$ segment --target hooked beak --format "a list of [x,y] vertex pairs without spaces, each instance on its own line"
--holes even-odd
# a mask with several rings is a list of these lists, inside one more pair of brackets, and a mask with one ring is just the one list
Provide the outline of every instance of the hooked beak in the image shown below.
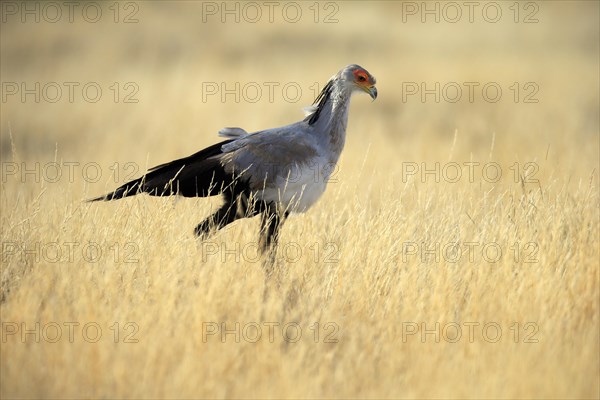
[[374,101],[376,99],[378,94],[377,90],[375,86],[370,86],[372,87],[365,87],[363,88],[365,92],[367,92]]

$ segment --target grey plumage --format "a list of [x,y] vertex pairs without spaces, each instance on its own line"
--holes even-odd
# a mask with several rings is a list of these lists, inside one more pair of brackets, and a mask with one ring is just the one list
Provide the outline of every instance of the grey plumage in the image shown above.
[[305,212],[315,203],[324,191],[330,174],[338,160],[344,145],[350,96],[354,91],[366,91],[374,100],[377,96],[374,77],[358,65],[349,65],[341,70],[328,81],[303,120],[286,126],[250,133],[240,128],[223,128],[218,135],[227,139],[190,156],[157,166],[149,170],[145,175],[118,188],[113,192],[89,201],[112,200],[143,193],[155,196],[180,195],[187,197],[203,197],[222,194],[225,202],[217,212],[198,225],[195,231],[197,235],[204,236],[238,219],[261,214],[261,246],[263,251],[275,246],[281,225],[290,212]]

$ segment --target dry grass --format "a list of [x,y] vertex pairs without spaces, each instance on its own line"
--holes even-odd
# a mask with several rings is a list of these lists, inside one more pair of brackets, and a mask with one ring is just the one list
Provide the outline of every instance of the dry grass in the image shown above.
[[[100,101],[21,102],[16,95],[1,104],[2,161],[1,392],[2,398],[222,398],[321,398],[436,398],[599,398],[599,225],[598,170],[599,152],[598,3],[541,2],[537,24],[514,24],[506,2],[502,22],[420,23],[417,16],[402,24],[401,3],[340,3],[337,24],[313,24],[308,3],[301,3],[306,17],[292,25],[277,17],[275,23],[202,23],[201,3],[159,4],[141,2],[137,24],[114,24],[109,16],[98,23],[3,23],[1,29],[1,82],[98,82],[106,93]],[[241,221],[202,244],[192,237],[192,228],[218,204],[216,200],[163,200],[141,196],[109,204],[84,204],[81,200],[104,192],[124,181],[128,161],[140,169],[192,153],[217,140],[215,134],[222,126],[241,126],[250,131],[295,121],[314,96],[309,87],[355,61],[377,76],[380,98],[372,104],[366,95],[353,98],[346,148],[336,178],[320,202],[309,213],[291,218],[284,227],[278,262],[281,284],[265,297],[263,270],[253,251],[258,229],[257,220]],[[402,83],[419,82],[498,82],[504,90],[502,100],[491,104],[478,97],[472,102],[402,101]],[[202,83],[297,82],[303,90],[300,102],[286,102],[278,91],[272,103],[264,96],[257,102],[202,100]],[[478,162],[471,183],[466,166],[459,182],[405,173],[412,166],[432,168],[437,162],[450,178],[452,163]],[[54,161],[76,163],[73,180],[64,175],[54,183],[51,169],[39,177],[8,174],[8,167],[31,168]],[[113,103],[109,85],[134,81],[139,87],[138,104]],[[534,82],[540,87],[535,104],[512,101],[512,82]],[[98,162],[103,176],[94,184],[82,179],[83,166]],[[95,322],[103,331],[97,344],[85,340],[81,327]],[[206,334],[217,326],[233,330],[239,322],[240,338]],[[11,329],[33,329],[39,321],[41,338],[9,334]],[[481,167],[498,165],[503,177],[492,183]],[[83,247],[90,244],[102,252],[92,262]],[[282,326],[293,339],[298,325],[303,331],[296,343],[285,341]],[[448,245],[459,246],[463,255],[455,261],[456,253],[440,253]],[[439,245],[438,259],[418,252]],[[62,337],[52,344],[55,323],[62,327]],[[136,328],[135,343],[125,343],[126,334]],[[256,323],[262,328],[262,337],[253,343]],[[267,323],[277,323],[272,342]],[[68,322],[77,322],[70,342]],[[463,335],[452,344],[458,323]],[[120,176],[110,176],[115,162]],[[503,335],[493,344],[498,326]]]

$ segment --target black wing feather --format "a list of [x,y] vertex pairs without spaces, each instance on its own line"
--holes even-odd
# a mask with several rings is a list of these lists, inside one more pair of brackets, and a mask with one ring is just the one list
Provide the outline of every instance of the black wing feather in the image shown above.
[[114,200],[135,195],[141,193],[147,193],[153,196],[168,196],[177,194],[187,197],[205,197],[219,194],[224,188],[232,183],[233,177],[225,172],[221,164],[219,155],[223,154],[221,149],[223,145],[231,142],[236,139],[231,139],[210,146],[190,156],[159,165],[150,169],[144,176],[126,183],[110,193],[88,200],[89,202]]

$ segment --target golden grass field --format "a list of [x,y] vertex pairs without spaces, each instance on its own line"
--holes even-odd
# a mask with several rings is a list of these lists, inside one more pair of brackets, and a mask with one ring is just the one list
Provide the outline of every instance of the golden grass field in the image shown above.
[[[1,326],[1,398],[596,398],[600,397],[599,295],[599,2],[495,2],[502,12],[499,22],[488,22],[495,14],[487,2],[478,3],[470,23],[466,7],[458,21],[446,3],[426,3],[441,16],[421,15],[423,3],[369,2],[294,3],[303,12],[296,23],[293,6],[277,2],[270,23],[267,5],[257,2],[262,17],[242,3],[227,3],[240,16],[221,14],[223,3],[81,3],[70,22],[64,5],[61,18],[43,3],[26,3],[38,14],[21,16],[22,3],[3,2],[1,33],[1,211],[2,259],[0,296]],[[292,216],[284,226],[276,262],[279,283],[266,292],[262,260],[256,256],[258,219],[240,221],[203,242],[194,239],[192,229],[218,205],[218,199],[164,199],[139,196],[111,203],[86,203],[82,200],[105,193],[159,163],[189,155],[217,141],[216,131],[225,126],[240,126],[251,132],[296,121],[328,78],[348,63],[359,63],[376,77],[379,97],[374,103],[364,94],[353,97],[344,154],[325,195],[307,214]],[[223,83],[240,96],[207,93]],[[431,94],[410,94],[423,83]],[[97,4],[102,12],[98,22],[93,20]],[[492,103],[498,86],[503,96]],[[97,86],[103,94],[92,103]],[[464,91],[455,103],[457,86]]]

